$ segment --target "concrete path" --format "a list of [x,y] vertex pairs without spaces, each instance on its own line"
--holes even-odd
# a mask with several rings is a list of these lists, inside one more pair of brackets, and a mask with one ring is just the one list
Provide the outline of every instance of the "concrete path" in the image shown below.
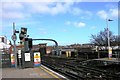
[[57,73],[56,75],[56,72],[50,70],[44,66],[40,66],[42,67],[30,68],[21,69],[11,68],[3,68],[2,71],[2,80],[45,80],[43,79],[47,80],[45,79],[54,80],[63,80],[67,79],[63,76]]

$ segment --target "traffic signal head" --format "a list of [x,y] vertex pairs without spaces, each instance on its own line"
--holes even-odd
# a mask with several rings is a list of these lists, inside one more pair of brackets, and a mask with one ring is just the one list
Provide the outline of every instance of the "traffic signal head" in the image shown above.
[[26,36],[24,34],[20,33],[19,35],[19,39],[22,40],[24,40],[22,39]]
[[29,38],[28,41],[28,45],[29,43],[28,47],[31,48],[32,48],[32,44],[33,46],[32,42],[32,38]]
[[27,34],[27,28],[23,28],[22,26],[21,31],[22,34]]
[[20,32],[19,37],[20,41],[22,41],[24,37],[25,38],[27,34],[27,28],[23,28],[22,26],[21,30],[21,34]]
[[24,47],[25,51],[27,51],[32,48],[32,38],[25,38]]

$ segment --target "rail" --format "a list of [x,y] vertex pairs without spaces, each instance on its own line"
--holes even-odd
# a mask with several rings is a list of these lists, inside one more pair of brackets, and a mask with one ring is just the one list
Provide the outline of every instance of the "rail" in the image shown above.
[[64,59],[66,60],[63,59],[50,57],[45,58],[42,62],[42,64],[58,72],[59,72],[67,77],[71,79],[120,79],[120,77],[117,75],[113,73],[112,73],[102,70],[90,67],[81,65],[78,64],[80,63],[76,61],[75,63],[75,61],[73,62],[74,61],[69,59],[69,60]]

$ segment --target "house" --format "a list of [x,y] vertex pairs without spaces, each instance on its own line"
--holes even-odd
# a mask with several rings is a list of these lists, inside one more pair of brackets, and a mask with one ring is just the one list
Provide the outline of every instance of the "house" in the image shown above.
[[0,51],[4,52],[2,53],[6,52],[4,53],[9,52],[9,49],[11,45],[10,46],[10,41],[6,39],[8,38],[5,36],[0,36]]

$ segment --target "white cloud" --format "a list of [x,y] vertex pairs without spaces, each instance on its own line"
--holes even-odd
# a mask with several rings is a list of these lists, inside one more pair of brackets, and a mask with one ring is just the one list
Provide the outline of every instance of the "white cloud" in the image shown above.
[[66,21],[65,23],[66,25],[70,25],[72,23],[70,21]]
[[2,17],[2,3],[0,3],[0,20]]
[[47,13],[51,10],[49,8],[46,4],[38,3],[27,3],[30,7],[32,9],[28,9],[32,12],[35,13]]
[[79,28],[87,26],[86,25],[86,24],[82,22],[75,22],[74,25],[75,26]]
[[[65,3],[57,2],[34,2],[36,3],[27,2],[23,3],[19,2],[3,2],[1,8],[1,13],[5,15],[2,16],[2,14],[0,17],[4,18],[8,18],[6,17],[11,18],[24,18],[27,16],[25,15],[30,15],[30,14],[32,15],[33,13],[42,14],[48,14],[55,15],[63,13],[65,13],[69,12],[69,8],[70,10],[73,4],[73,2],[63,2]],[[8,16],[7,14],[8,12]],[[17,14],[19,15],[16,15]]]
[[70,10],[70,12],[74,15],[80,15],[82,12],[83,11],[79,8],[76,7]]
[[23,1],[19,0],[2,0],[2,2],[66,2],[64,1],[71,2],[119,2],[119,0],[21,0]]
[[66,6],[61,4],[62,3],[58,3],[57,2],[56,7],[51,8],[51,14],[55,15],[54,14],[62,13],[66,13],[67,11],[67,7]]
[[67,2],[65,3],[56,2],[50,3],[45,2],[47,3],[41,2],[39,3],[28,3],[28,5],[30,5],[31,10],[30,8],[31,12],[36,13],[49,14],[54,15],[62,13],[64,13],[68,12],[71,7],[73,4],[72,2],[68,3]]
[[92,26],[92,27],[89,28],[93,30],[97,28],[96,26]]
[[85,14],[89,16],[92,16],[93,15],[92,12],[89,11],[85,11]]
[[2,16],[2,19],[19,19],[24,18],[29,16],[31,15],[27,13],[26,15],[24,12],[21,11],[24,10],[24,5],[22,3],[16,2],[18,3],[14,2],[13,3],[11,2],[6,2],[8,3],[5,2],[3,3],[2,4],[2,13],[1,11],[2,15],[0,15],[1,18]]
[[108,10],[111,12],[108,12],[112,14],[110,15],[113,17],[118,17],[118,9],[112,9]]
[[19,12],[4,12],[2,16],[4,20],[5,19],[18,19],[26,17],[25,16],[23,13]]
[[2,2],[57,2],[59,0],[21,0],[23,1],[19,0],[2,0]]
[[65,24],[79,28],[85,27],[87,25],[83,22],[73,22],[67,21]]
[[104,19],[109,18],[118,18],[118,9],[117,8],[114,8],[110,9],[108,11],[102,10],[98,11],[97,14],[100,18]]
[[97,14],[100,18],[105,19],[106,19],[108,15],[106,11],[102,10],[100,11],[98,11]]
[[71,7],[69,10],[70,13],[74,15],[78,15],[76,16],[80,15],[84,16],[83,15],[85,16],[90,17],[92,16],[92,12],[85,10],[83,10],[79,7]]
[[24,8],[24,6],[19,2],[11,2],[5,3],[6,2],[2,3],[3,10],[8,10],[10,11],[13,10],[11,11],[16,10],[20,10]]
[[88,11],[84,11],[78,7],[74,7],[73,4],[74,6],[74,1],[71,0],[71,2],[67,2],[67,0],[64,2],[32,2],[34,3],[28,2],[23,2],[25,3],[19,2],[3,2],[2,11],[3,16],[1,15],[0,17],[7,19],[7,18],[10,19],[10,18],[12,19],[27,18],[32,16],[30,15],[39,14],[48,14],[53,15],[62,14],[69,13],[75,15],[85,14],[89,16],[89,15],[93,14],[92,13]]

